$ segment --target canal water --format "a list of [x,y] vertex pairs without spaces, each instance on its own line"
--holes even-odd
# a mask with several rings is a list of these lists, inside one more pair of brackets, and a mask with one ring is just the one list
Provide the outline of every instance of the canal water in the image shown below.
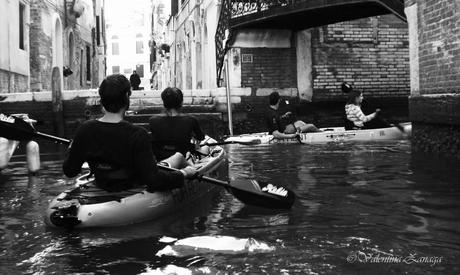
[[[409,141],[371,144],[286,145],[228,146],[229,178],[256,178],[291,188],[297,195],[297,200],[291,211],[277,211],[245,206],[224,191],[203,200],[199,204],[162,220],[129,226],[94,230],[64,231],[47,228],[43,222],[43,213],[50,199],[71,186],[74,181],[62,178],[60,156],[51,154],[42,156],[44,169],[36,176],[26,175],[24,157],[14,157],[11,166],[0,173],[0,274],[64,274],[75,273],[98,274],[160,274],[168,272],[180,272],[198,274],[232,273],[273,274],[460,274],[460,178],[459,163],[420,155],[412,155]],[[165,236],[180,239],[197,236],[227,236],[239,239],[251,238],[271,248],[266,250],[244,251],[231,253],[215,251],[189,251],[185,254],[160,256],[156,254],[167,246],[159,240]]]

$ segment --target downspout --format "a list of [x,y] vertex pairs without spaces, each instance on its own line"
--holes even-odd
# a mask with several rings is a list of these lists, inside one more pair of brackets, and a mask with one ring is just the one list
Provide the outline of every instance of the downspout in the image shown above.
[[172,18],[173,22],[174,40],[173,45],[174,43],[174,87],[177,87],[177,44],[176,40],[177,38],[177,34],[175,26],[175,16],[174,14]]
[[[8,93],[11,93],[10,88],[11,90],[11,54],[10,49],[11,51],[10,42],[10,24],[8,19],[7,22],[7,35],[8,53]],[[8,4],[11,1],[7,0]]]

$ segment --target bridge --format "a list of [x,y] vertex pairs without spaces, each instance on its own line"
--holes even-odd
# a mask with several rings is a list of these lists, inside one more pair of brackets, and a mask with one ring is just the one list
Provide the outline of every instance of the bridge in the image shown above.
[[404,10],[404,0],[266,0],[222,0],[222,4],[217,28],[215,37],[217,64],[217,76],[219,81],[221,73],[225,54],[227,50],[227,45],[226,41],[231,41],[235,32],[239,29],[249,28],[254,29],[260,28],[271,29],[281,29],[300,30],[351,20],[387,14],[394,14],[402,20],[406,21]]

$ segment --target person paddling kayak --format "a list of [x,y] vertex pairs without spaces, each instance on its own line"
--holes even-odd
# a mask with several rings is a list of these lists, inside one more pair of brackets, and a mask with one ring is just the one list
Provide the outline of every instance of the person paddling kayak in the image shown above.
[[104,115],[100,119],[87,121],[79,127],[71,144],[66,158],[63,165],[64,174],[69,177],[74,177],[78,175],[84,162],[88,162],[90,168],[96,179],[96,186],[107,191],[120,191],[131,188],[137,185],[146,185],[149,191],[166,190],[182,187],[185,178],[193,178],[196,174],[196,169],[189,167],[174,172],[159,170],[156,159],[152,151],[149,134],[145,129],[123,120],[124,113],[129,107],[129,98],[131,94],[130,82],[125,76],[118,74],[108,76],[103,80],[99,88],[100,101],[103,108]]
[[368,123],[373,120],[377,118],[377,116],[381,109],[376,109],[374,113],[367,115],[364,114],[361,109],[361,104],[364,98],[362,92],[356,91],[351,88],[348,94],[348,100],[345,106],[345,110],[347,121],[345,126],[346,130],[367,129],[371,129]]
[[195,150],[195,145],[191,143],[192,136],[196,141],[200,141],[204,140],[205,136],[196,118],[180,113],[179,109],[182,107],[183,99],[183,94],[181,90],[177,88],[169,87],[162,92],[161,96],[165,110],[164,114],[151,117],[149,123],[152,139],[153,150],[156,157],[161,160],[174,156],[177,159],[182,158],[182,165],[186,166],[185,157],[190,150]]
[[272,92],[269,96],[269,102],[270,106],[266,112],[265,118],[269,134],[273,135],[277,139],[287,139],[296,138],[298,134],[296,132],[308,133],[309,132],[321,132],[316,126],[312,124],[308,124],[300,120],[295,121],[286,125],[285,120],[293,114],[288,112],[281,116],[279,112],[279,107],[281,99],[278,92]]

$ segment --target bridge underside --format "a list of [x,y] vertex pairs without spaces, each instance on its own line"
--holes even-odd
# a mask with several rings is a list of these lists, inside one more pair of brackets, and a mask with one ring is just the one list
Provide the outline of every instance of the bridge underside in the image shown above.
[[[294,10],[284,7],[274,7],[264,11],[260,11],[256,13],[230,19],[230,26],[232,29],[245,28],[261,28],[284,29],[300,30],[315,27],[346,21],[375,16],[389,14],[393,13],[402,20],[405,20],[403,9],[396,10],[392,10],[387,6],[383,5],[379,2],[361,1],[356,1],[352,3],[316,6],[311,5],[313,1],[308,1],[300,5],[296,5]],[[320,1],[323,2],[339,2],[337,1]]]
[[393,14],[402,20],[406,21],[404,10],[404,0],[263,0],[222,0],[222,5],[215,37],[216,47],[217,77],[219,83],[225,54],[229,47],[226,41],[232,39],[232,34],[239,29],[252,28],[281,29],[301,30],[346,21],[386,14]]

